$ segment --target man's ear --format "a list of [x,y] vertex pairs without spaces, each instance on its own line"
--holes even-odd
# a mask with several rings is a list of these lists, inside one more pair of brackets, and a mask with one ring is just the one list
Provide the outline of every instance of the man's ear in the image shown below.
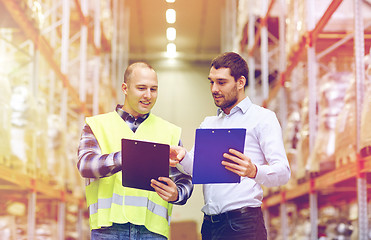
[[122,90],[125,95],[127,94],[128,87],[126,83],[124,81],[122,84]]
[[246,82],[246,78],[243,76],[242,76],[237,80],[238,88],[239,89],[244,89]]

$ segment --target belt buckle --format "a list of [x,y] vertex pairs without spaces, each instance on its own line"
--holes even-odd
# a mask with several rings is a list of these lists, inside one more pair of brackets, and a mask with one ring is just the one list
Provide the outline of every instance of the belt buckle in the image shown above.
[[212,223],[216,223],[221,221],[221,215],[210,215],[210,218]]

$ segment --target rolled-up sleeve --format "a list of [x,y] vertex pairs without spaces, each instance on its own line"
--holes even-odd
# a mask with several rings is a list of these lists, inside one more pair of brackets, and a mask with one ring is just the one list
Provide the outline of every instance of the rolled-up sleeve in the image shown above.
[[184,205],[191,196],[191,195],[193,191],[192,177],[188,175],[183,173],[176,168],[174,167],[170,167],[170,178],[173,180],[177,187],[178,193],[178,199],[170,203],[174,204],[179,205]]

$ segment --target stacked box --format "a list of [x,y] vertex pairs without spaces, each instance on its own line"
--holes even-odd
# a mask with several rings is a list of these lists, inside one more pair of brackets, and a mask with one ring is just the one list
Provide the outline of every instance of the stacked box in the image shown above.
[[66,172],[65,166],[67,161],[66,144],[66,131],[61,118],[59,115],[52,114],[49,115],[47,120],[48,126],[48,141],[47,148],[48,150],[47,163],[49,178],[52,183],[60,186],[64,186],[66,180],[65,175],[65,170]]
[[352,73],[332,71],[322,77],[319,82],[319,87],[320,95],[318,101],[318,129],[314,144],[313,150],[310,154],[307,165],[310,172],[316,172],[323,173],[335,169],[335,136],[336,120],[343,108],[346,89],[348,88]]
[[335,140],[335,164],[337,168],[348,163],[357,161],[356,160],[357,149],[356,145],[357,141],[356,128],[356,88],[355,79],[352,75],[351,82],[346,92],[344,103],[344,106],[339,114],[337,118],[336,124],[335,135],[336,139]]
[[0,147],[0,164],[7,166],[9,166],[10,162],[10,156],[11,152],[10,143],[10,117],[11,113],[10,108],[10,100],[11,90],[10,85],[7,78],[0,76],[0,138],[1,142]]
[[361,120],[360,147],[360,153],[361,157],[367,157],[371,155],[371,123],[370,125],[371,119],[371,52],[368,56],[368,60],[369,60],[366,72],[365,85],[365,91],[363,105],[362,116]]
[[302,107],[300,113],[300,124],[299,137],[297,149],[297,167],[296,176],[298,180],[299,181],[305,178],[306,176],[307,171],[306,167],[308,162],[309,154],[309,107],[308,101],[309,101],[308,97],[305,97],[302,102]]
[[18,85],[13,88],[10,102],[11,110],[11,126],[10,130],[11,142],[11,167],[17,169],[26,174],[35,174],[36,169],[35,160],[36,157],[35,152],[34,143],[35,145],[35,128],[33,120],[35,115],[35,105],[34,100],[27,85]]

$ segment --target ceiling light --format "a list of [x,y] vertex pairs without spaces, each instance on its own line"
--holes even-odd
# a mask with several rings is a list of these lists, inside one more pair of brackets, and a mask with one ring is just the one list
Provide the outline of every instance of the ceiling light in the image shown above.
[[167,9],[166,12],[166,21],[169,23],[175,23],[176,19],[176,11],[173,9]]
[[174,3],[176,1],[174,0],[166,0],[166,2],[170,3]]
[[174,41],[176,38],[176,29],[172,27],[168,27],[170,28],[167,28],[166,35],[168,40],[170,41]]
[[168,43],[167,46],[167,56],[172,58],[176,56],[176,45],[173,43]]

